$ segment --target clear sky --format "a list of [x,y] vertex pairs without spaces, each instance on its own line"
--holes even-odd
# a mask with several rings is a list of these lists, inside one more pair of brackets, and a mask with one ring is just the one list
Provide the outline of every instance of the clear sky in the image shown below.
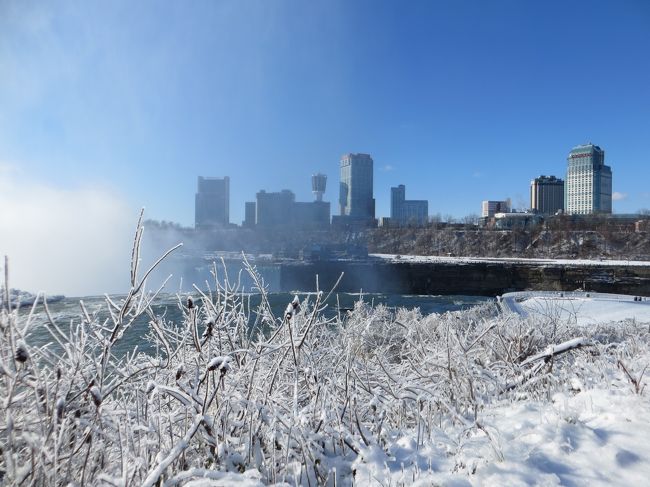
[[530,179],[542,174],[564,177],[567,153],[573,146],[591,141],[601,146],[613,171],[614,211],[624,213],[650,207],[650,4],[647,0],[527,1],[380,1],[376,0],[280,1],[57,1],[45,2],[0,0],[0,179],[14,191],[22,188],[71,197],[67,202],[80,211],[77,221],[93,217],[84,202],[89,193],[105,197],[107,206],[125,209],[131,224],[136,207],[147,207],[147,217],[193,225],[196,176],[231,176],[231,222],[242,223],[244,203],[261,190],[292,189],[300,200],[311,200],[310,174],[321,171],[328,175],[327,199],[337,211],[338,161],[345,152],[368,152],[375,159],[375,193],[378,216],[388,216],[390,186],[405,183],[408,199],[429,199],[430,214],[461,216],[479,212],[481,200],[511,198],[516,207],[527,206]]

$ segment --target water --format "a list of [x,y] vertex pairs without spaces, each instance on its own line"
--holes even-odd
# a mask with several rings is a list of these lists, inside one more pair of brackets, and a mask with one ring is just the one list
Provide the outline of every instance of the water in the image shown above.
[[[330,295],[324,315],[330,317],[339,313],[343,315],[361,299],[367,303],[375,305],[382,304],[394,309],[401,308],[413,309],[418,307],[423,315],[466,309],[493,299],[480,296],[437,296],[415,295],[338,293]],[[83,300],[85,306],[90,314],[96,313],[100,324],[109,318],[104,296],[92,296],[81,298],[67,298],[62,301],[49,305],[50,311],[56,324],[67,334],[72,326],[79,324],[81,313],[79,301]],[[142,351],[151,351],[149,343],[145,338],[149,330],[149,317],[143,314],[116,344],[113,350],[117,356],[132,352],[136,346]],[[157,316],[164,316],[167,323],[182,324],[183,316],[178,296],[167,294],[159,297],[152,307]],[[33,346],[39,346],[54,341],[44,326],[47,319],[42,305],[38,305],[28,337],[28,343]],[[275,317],[281,317],[287,305],[295,295],[291,293],[269,293],[268,298]],[[258,294],[246,295],[247,304],[253,311],[259,304],[261,298]],[[311,303],[315,298],[313,293],[297,293],[301,301],[308,298]],[[30,308],[22,308],[19,313],[25,317],[29,312]],[[111,296],[116,303],[125,296]],[[195,303],[200,303],[199,298],[195,296]],[[251,312],[251,320],[255,320],[255,315]],[[186,296],[180,298],[185,301]]]

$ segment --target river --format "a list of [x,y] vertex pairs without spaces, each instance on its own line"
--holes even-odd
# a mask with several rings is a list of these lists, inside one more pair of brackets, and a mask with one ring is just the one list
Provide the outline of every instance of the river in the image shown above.
[[[382,304],[392,309],[403,308],[411,309],[419,308],[422,314],[441,313],[466,309],[494,299],[480,296],[447,295],[443,296],[383,294],[338,293],[330,295],[324,314],[331,317],[339,312],[343,314],[354,307],[356,301],[362,300],[373,305]],[[63,332],[67,333],[80,322],[81,310],[79,302],[83,300],[84,304],[91,315],[95,313],[100,324],[109,318],[104,296],[89,296],[81,298],[68,298],[48,306],[53,318]],[[114,352],[118,355],[132,352],[137,345],[139,350],[146,351],[150,349],[149,343],[145,338],[149,329],[147,316],[143,314],[114,346]],[[179,300],[186,301],[186,294],[181,298],[177,295],[167,294],[158,297],[152,307],[156,315],[164,315],[167,322],[178,324],[182,323],[182,311]],[[27,341],[32,346],[43,345],[53,341],[45,327],[46,315],[40,303],[35,310]],[[282,315],[287,305],[295,295],[291,293],[269,293],[269,302],[276,317]],[[255,310],[260,300],[260,294],[245,295],[246,305]],[[312,303],[315,297],[312,293],[296,293],[301,301],[309,298]],[[30,312],[30,308],[21,308],[19,314],[25,318]],[[117,302],[125,296],[110,296],[113,301]],[[194,296],[196,303],[201,301]]]

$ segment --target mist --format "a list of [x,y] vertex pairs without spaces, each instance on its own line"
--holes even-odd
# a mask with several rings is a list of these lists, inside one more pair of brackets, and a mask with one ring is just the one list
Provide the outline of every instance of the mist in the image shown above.
[[203,248],[191,232],[174,224],[167,225],[157,221],[145,220],[141,252],[141,268],[144,273],[156,260],[170,249],[182,242],[183,247],[178,249],[160,263],[148,278],[147,283],[147,289],[157,289],[166,281],[165,292],[174,292],[189,291],[193,283],[183,279],[187,272],[187,267],[184,263],[185,261],[181,256],[190,251]]
[[[81,296],[125,292],[129,290],[129,269],[132,243],[138,215],[137,210],[129,205],[124,197],[107,188],[88,186],[71,189],[63,189],[48,183],[34,182],[5,167],[0,172],[0,254],[9,256],[10,286],[32,292],[42,291],[48,294],[64,294],[68,296]],[[0,265],[4,268],[4,258]]]

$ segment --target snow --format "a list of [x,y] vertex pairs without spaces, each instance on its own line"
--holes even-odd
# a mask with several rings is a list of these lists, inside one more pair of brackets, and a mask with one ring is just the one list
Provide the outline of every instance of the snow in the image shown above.
[[627,319],[650,323],[650,301],[643,297],[641,301],[635,300],[636,296],[599,293],[575,292],[530,292],[507,293],[501,297],[502,302],[512,311],[524,317],[532,315],[555,319],[563,322],[570,321],[580,326],[588,326],[605,323],[619,322]]
[[174,460],[176,460],[187,448],[189,442],[192,438],[203,421],[203,417],[200,415],[196,415],[192,424],[182,439],[176,443],[167,456],[161,459],[155,469],[151,470],[148,476],[144,480],[141,487],[151,487],[158,482],[159,479]]
[[647,399],[637,396],[621,395],[616,391],[598,389],[576,394],[555,394],[550,405],[532,403],[507,406],[493,410],[495,428],[500,432],[500,443],[504,450],[504,461],[491,463],[479,469],[476,476],[477,484],[498,485],[643,485],[650,476],[650,405]]
[[[388,447],[388,455],[377,449],[363,453],[363,459],[357,466],[356,485],[385,485],[392,484],[480,486],[485,485],[514,486],[542,485],[549,486],[563,485],[580,486],[644,485],[650,476],[650,403],[646,397],[629,395],[622,384],[623,390],[596,389],[576,394],[568,393],[555,394],[550,403],[541,402],[504,403],[485,412],[484,417],[496,437],[501,460],[497,459],[484,435],[460,435],[456,438],[439,431],[437,441],[416,449],[414,437],[404,436]],[[454,456],[454,449],[462,445],[466,450],[461,459]]]
[[578,347],[590,345],[590,341],[583,337],[579,337],[567,341],[557,345],[550,345],[547,349],[540,353],[532,356],[522,362],[522,366],[544,358],[549,358],[557,354],[559,354]]
[[211,359],[208,363],[207,370],[212,371],[218,369],[223,373],[230,369],[230,365],[229,364],[231,360],[231,356],[216,356]]
[[98,386],[92,386],[89,391],[96,406],[100,405],[102,401],[102,394]]
[[[194,338],[213,309],[201,299],[180,325],[152,319],[157,328],[148,338],[159,345],[163,335],[169,357],[135,354],[117,359],[107,346],[111,328],[82,317],[60,357],[43,347],[30,346],[21,312],[0,313],[0,355],[2,359],[0,430],[5,432],[0,467],[4,484],[124,484],[127,477],[133,485],[195,486],[324,485],[576,486],[643,485],[650,476],[650,402],[645,371],[650,362],[649,301],[612,294],[540,292],[508,293],[499,300],[457,312],[423,315],[417,310],[373,306],[360,300],[343,319],[320,315],[317,301],[299,303],[290,320],[269,318],[268,333],[246,334],[248,317],[237,293],[229,290],[215,298],[224,311],[215,317],[214,332],[199,347]],[[21,362],[12,351],[19,346],[28,348],[31,358]],[[109,365],[97,367],[104,350]],[[130,313],[121,311],[110,318],[116,321]],[[258,312],[272,316],[268,308]]]
[[611,266],[618,267],[633,266],[650,267],[650,261],[622,260],[601,260],[579,259],[553,259],[531,258],[505,258],[471,257],[434,256],[400,255],[396,254],[368,254],[373,257],[391,262],[422,263],[431,263],[454,264],[458,265],[479,263],[496,264],[502,263],[513,264],[577,266]]

